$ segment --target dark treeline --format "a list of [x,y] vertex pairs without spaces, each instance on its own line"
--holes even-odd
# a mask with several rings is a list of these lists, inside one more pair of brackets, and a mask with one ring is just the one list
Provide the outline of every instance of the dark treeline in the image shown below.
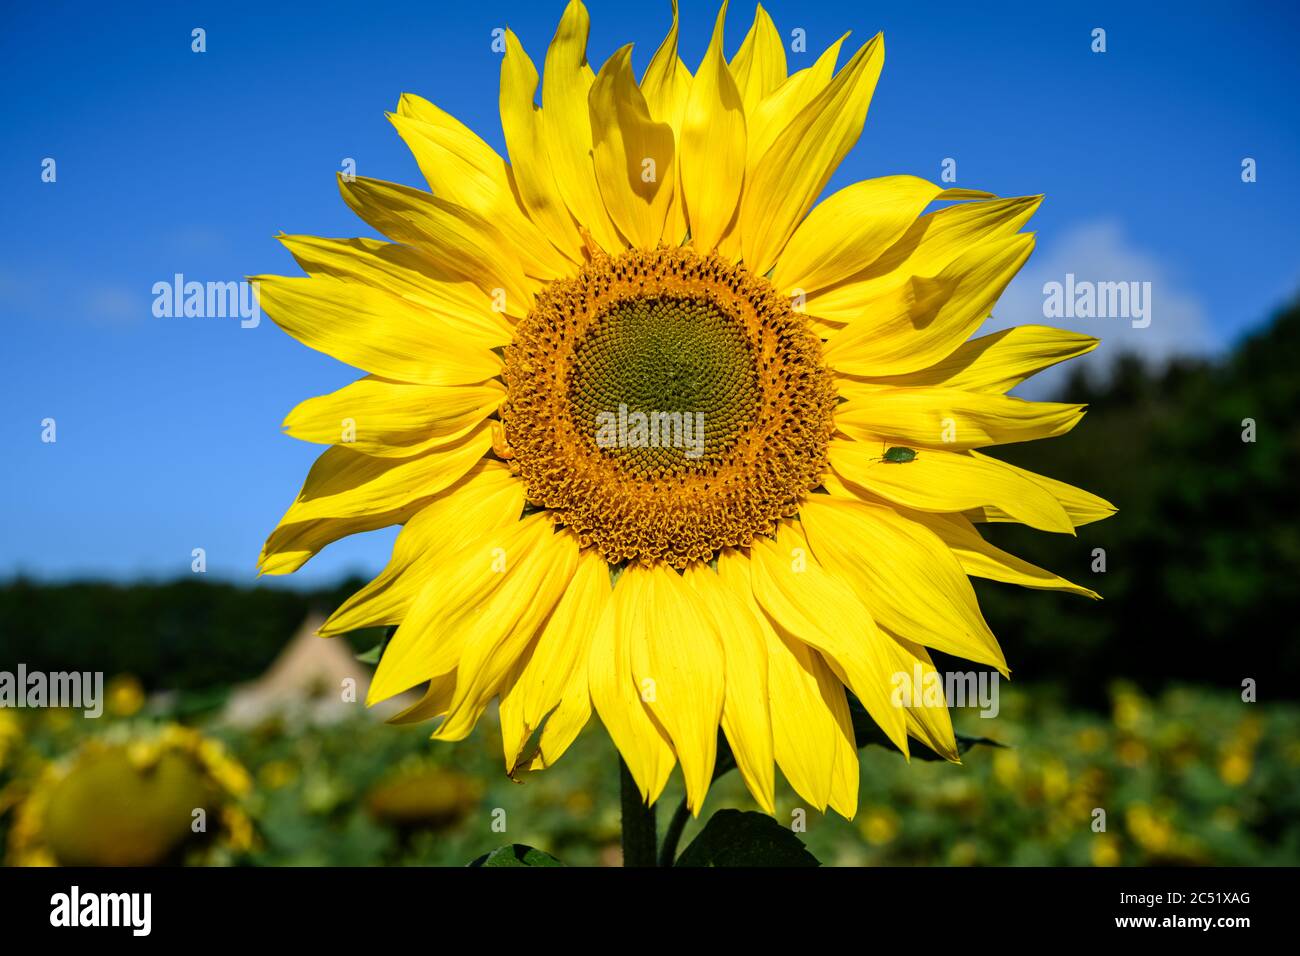
[[[73,670],[136,675],[148,689],[211,690],[260,675],[312,611],[329,612],[365,582],[351,579],[332,589],[309,592],[208,582],[198,576],[165,583],[116,584],[97,582],[42,584],[18,579],[0,587],[0,671],[22,662],[30,669],[49,671]],[[351,635],[353,646],[363,650],[377,642],[379,633]]]
[[[1152,689],[1171,679],[1237,686],[1247,677],[1257,680],[1261,699],[1300,696],[1300,645],[1295,641],[1300,601],[1300,512],[1296,501],[1300,456],[1300,300],[1217,363],[1179,363],[1155,372],[1134,358],[1121,359],[1104,385],[1077,374],[1061,397],[1090,404],[1088,416],[1068,437],[1000,449],[999,457],[1099,493],[1120,508],[1117,516],[1079,529],[1077,539],[1005,525],[987,526],[989,538],[1003,547],[1102,593],[1104,601],[977,583],[987,619],[1001,639],[1016,678],[1061,681],[1076,703],[1099,703],[1111,676],[1127,676]],[[1106,549],[1106,573],[1092,573],[1092,550]],[[1255,422],[1255,442],[1242,441],[1246,418]]]
[[[1061,398],[1090,403],[1089,415],[1068,437],[1000,449],[999,457],[1101,494],[1120,507],[1118,516],[1080,529],[1077,539],[1007,525],[984,526],[991,541],[1104,594],[1103,602],[977,581],[986,618],[1000,637],[1017,680],[1058,683],[1074,703],[1099,704],[1111,679],[1125,676],[1152,690],[1173,679],[1238,687],[1245,677],[1258,680],[1261,698],[1299,696],[1300,534],[1296,497],[1300,467],[1300,305],[1291,306],[1219,363],[1180,363],[1154,371],[1133,358],[1122,360],[1102,383],[1076,374]],[[24,661],[31,669],[132,672],[152,688],[203,689],[251,678],[263,670],[310,609],[333,610],[360,582],[312,593],[185,580],[161,584],[114,585],[101,583],[37,584],[17,579],[0,587],[0,670]],[[1091,571],[1093,548],[1105,549],[1107,570],[1100,575]],[[1255,442],[1243,442],[1243,419],[1254,419]],[[376,634],[353,636],[358,649],[374,644]]]

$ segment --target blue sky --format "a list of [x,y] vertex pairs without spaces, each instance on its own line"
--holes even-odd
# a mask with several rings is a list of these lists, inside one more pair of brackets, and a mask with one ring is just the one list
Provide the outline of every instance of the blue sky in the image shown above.
[[[560,0],[490,0],[476,3],[365,3],[9,4],[0,49],[4,97],[0,173],[5,184],[5,254],[0,260],[0,314],[5,326],[0,488],[8,507],[0,548],[0,576],[168,578],[189,573],[191,548],[205,548],[210,575],[248,581],[262,541],[292,498],[319,448],[282,436],[279,422],[299,400],[345,385],[358,373],[296,343],[268,321],[246,330],[235,320],[153,317],[151,286],[174,276],[219,281],[297,269],[273,237],[279,230],[335,236],[369,235],[338,198],[334,173],[351,156],[359,174],[423,185],[414,163],[383,115],[404,91],[419,93],[460,117],[500,150],[493,28],[511,26],[539,65],[563,4]],[[806,30],[808,54],[790,54],[791,68],[802,67],[846,29],[859,44],[883,29],[887,58],[862,138],[830,186],[897,172],[938,180],[943,159],[957,159],[957,184],[1007,195],[1045,193],[1036,255],[998,313],[1002,323],[1041,321],[1041,282],[1068,270],[1120,279],[1155,279],[1159,313],[1143,338],[1102,326],[1096,333],[1152,354],[1222,350],[1300,287],[1295,223],[1300,220],[1297,13],[1292,4],[853,3],[774,0],[768,7],[781,31]],[[593,0],[590,57],[596,64],[630,40],[639,71],[668,27],[669,1]],[[382,532],[333,545],[296,576],[308,584],[382,566],[392,534]],[[683,1],[682,54],[692,68],[703,53],[715,9],[712,2]],[[752,18],[752,5],[738,4],[728,17],[728,51],[737,48]],[[1242,158],[1258,161],[1258,183],[1241,183]],[[1091,30],[1107,30],[1107,53],[1091,53]],[[41,420],[57,420],[57,443],[41,443]],[[206,29],[207,52],[190,51],[194,27]],[[45,157],[57,162],[57,182],[40,181]]]

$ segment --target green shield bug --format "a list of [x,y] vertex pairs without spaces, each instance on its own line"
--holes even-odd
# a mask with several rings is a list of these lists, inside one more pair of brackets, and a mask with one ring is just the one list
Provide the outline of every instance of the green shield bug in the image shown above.
[[897,463],[899,464],[912,462],[917,456],[917,452],[910,448],[898,446],[894,446],[887,449],[880,460],[887,463]]

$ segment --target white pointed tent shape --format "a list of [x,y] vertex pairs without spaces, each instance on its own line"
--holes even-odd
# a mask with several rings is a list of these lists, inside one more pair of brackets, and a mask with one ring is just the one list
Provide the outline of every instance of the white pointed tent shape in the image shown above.
[[313,613],[306,618],[293,637],[260,677],[233,690],[223,714],[226,723],[248,726],[274,716],[284,716],[312,723],[329,723],[350,718],[364,712],[378,719],[385,719],[409,705],[417,697],[367,709],[364,704],[373,670],[355,659],[351,646],[342,638],[321,638],[315,633],[325,620],[323,616]]

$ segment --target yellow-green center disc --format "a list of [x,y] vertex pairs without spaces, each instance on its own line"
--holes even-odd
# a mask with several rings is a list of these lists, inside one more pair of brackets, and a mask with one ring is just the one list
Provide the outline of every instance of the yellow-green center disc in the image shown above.
[[598,317],[574,352],[569,395],[577,425],[588,428],[596,444],[618,459],[624,468],[643,477],[674,474],[679,469],[699,471],[718,463],[754,420],[760,396],[754,355],[743,325],[705,294],[636,297],[616,304]]
[[835,393],[830,373],[821,362],[821,340],[768,281],[714,255],[701,256],[686,247],[630,251],[614,257],[598,254],[573,278],[550,283],[515,330],[515,340],[504,350],[507,399],[501,410],[504,441],[499,450],[523,480],[530,505],[544,508],[611,563],[663,561],[677,567],[710,559],[720,548],[749,546],[755,535],[771,533],[780,518],[792,515],[826,469]]

